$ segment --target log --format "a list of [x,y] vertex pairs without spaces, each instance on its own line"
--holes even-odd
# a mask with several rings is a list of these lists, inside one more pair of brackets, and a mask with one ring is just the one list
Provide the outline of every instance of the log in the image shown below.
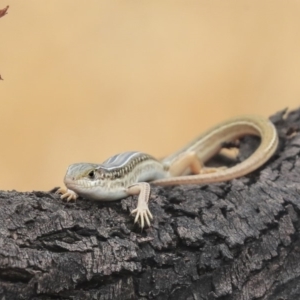
[[[289,113],[283,110],[272,117],[280,136],[280,144],[274,157],[258,170],[244,177],[227,182],[205,185],[191,185],[164,188],[152,186],[150,209],[154,217],[151,227],[141,231],[139,227],[133,224],[133,217],[128,214],[136,206],[136,196],[114,202],[97,202],[81,199],[74,203],[64,203],[56,193],[38,191],[22,193],[15,191],[0,191],[0,299],[52,299],[103,299],[107,300],[150,299],[188,300],[201,299],[231,299],[235,300],[266,299],[270,300],[299,299],[300,291],[300,158],[300,109]],[[259,139],[251,136],[241,139],[239,160],[243,159],[257,147]]]

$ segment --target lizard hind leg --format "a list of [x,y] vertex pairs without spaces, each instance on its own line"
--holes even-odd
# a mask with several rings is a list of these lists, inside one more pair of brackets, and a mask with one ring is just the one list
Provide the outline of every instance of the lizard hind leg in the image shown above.
[[188,152],[185,152],[178,156],[172,163],[169,167],[169,173],[171,177],[177,177],[183,175],[187,172],[194,174],[200,174],[203,167],[202,163],[199,160],[197,156],[196,152],[192,151]]
[[169,168],[169,172],[171,177],[176,177],[180,176],[185,175],[187,171],[192,174],[202,174],[218,172],[218,171],[226,169],[226,167],[217,167],[219,168],[211,167],[204,167],[202,163],[200,161],[195,151],[189,151],[191,152],[186,152],[181,154],[170,166]]

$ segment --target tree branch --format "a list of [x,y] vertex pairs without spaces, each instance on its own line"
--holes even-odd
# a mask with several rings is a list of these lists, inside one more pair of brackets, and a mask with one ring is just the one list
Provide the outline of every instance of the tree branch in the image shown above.
[[[0,292],[3,299],[111,299],[117,300],[140,299],[178,300],[195,299],[249,300],[298,299],[300,290],[300,109],[286,115],[284,110],[271,118],[278,130],[280,142],[277,152],[263,167],[247,176],[224,183],[182,186],[165,188],[152,186],[150,208],[154,218],[152,226],[142,231],[133,225],[133,219],[128,213],[136,206],[136,196],[114,202],[96,202],[80,199],[75,203],[63,203],[57,194],[42,192],[23,193],[0,191]],[[240,159],[257,147],[257,137],[248,137],[241,140]]]

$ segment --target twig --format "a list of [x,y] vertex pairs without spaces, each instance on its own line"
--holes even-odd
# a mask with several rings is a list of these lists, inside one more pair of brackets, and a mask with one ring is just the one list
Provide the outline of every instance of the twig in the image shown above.
[[[7,14],[7,9],[8,11],[9,6],[5,6],[7,7],[3,9],[0,9],[0,18]],[[0,80],[4,80],[3,79],[0,74]]]
[[0,9],[0,18],[7,14],[7,9],[8,11],[9,6],[5,6],[7,7],[3,9]]

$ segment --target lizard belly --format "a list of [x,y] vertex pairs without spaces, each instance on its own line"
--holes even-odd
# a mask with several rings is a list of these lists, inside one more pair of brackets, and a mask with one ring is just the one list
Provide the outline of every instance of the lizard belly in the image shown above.
[[142,166],[137,166],[136,171],[135,169],[136,175],[135,181],[131,184],[138,182],[151,182],[151,181],[160,179],[168,177],[168,174],[164,169],[163,165],[157,161],[153,161],[149,162],[145,162]]
[[121,199],[127,197],[128,195],[125,188],[119,187],[121,188],[116,188],[112,190],[105,189],[98,187],[100,188],[96,188],[85,193],[86,192],[82,192],[78,194],[84,198],[90,199],[98,201],[113,201]]

